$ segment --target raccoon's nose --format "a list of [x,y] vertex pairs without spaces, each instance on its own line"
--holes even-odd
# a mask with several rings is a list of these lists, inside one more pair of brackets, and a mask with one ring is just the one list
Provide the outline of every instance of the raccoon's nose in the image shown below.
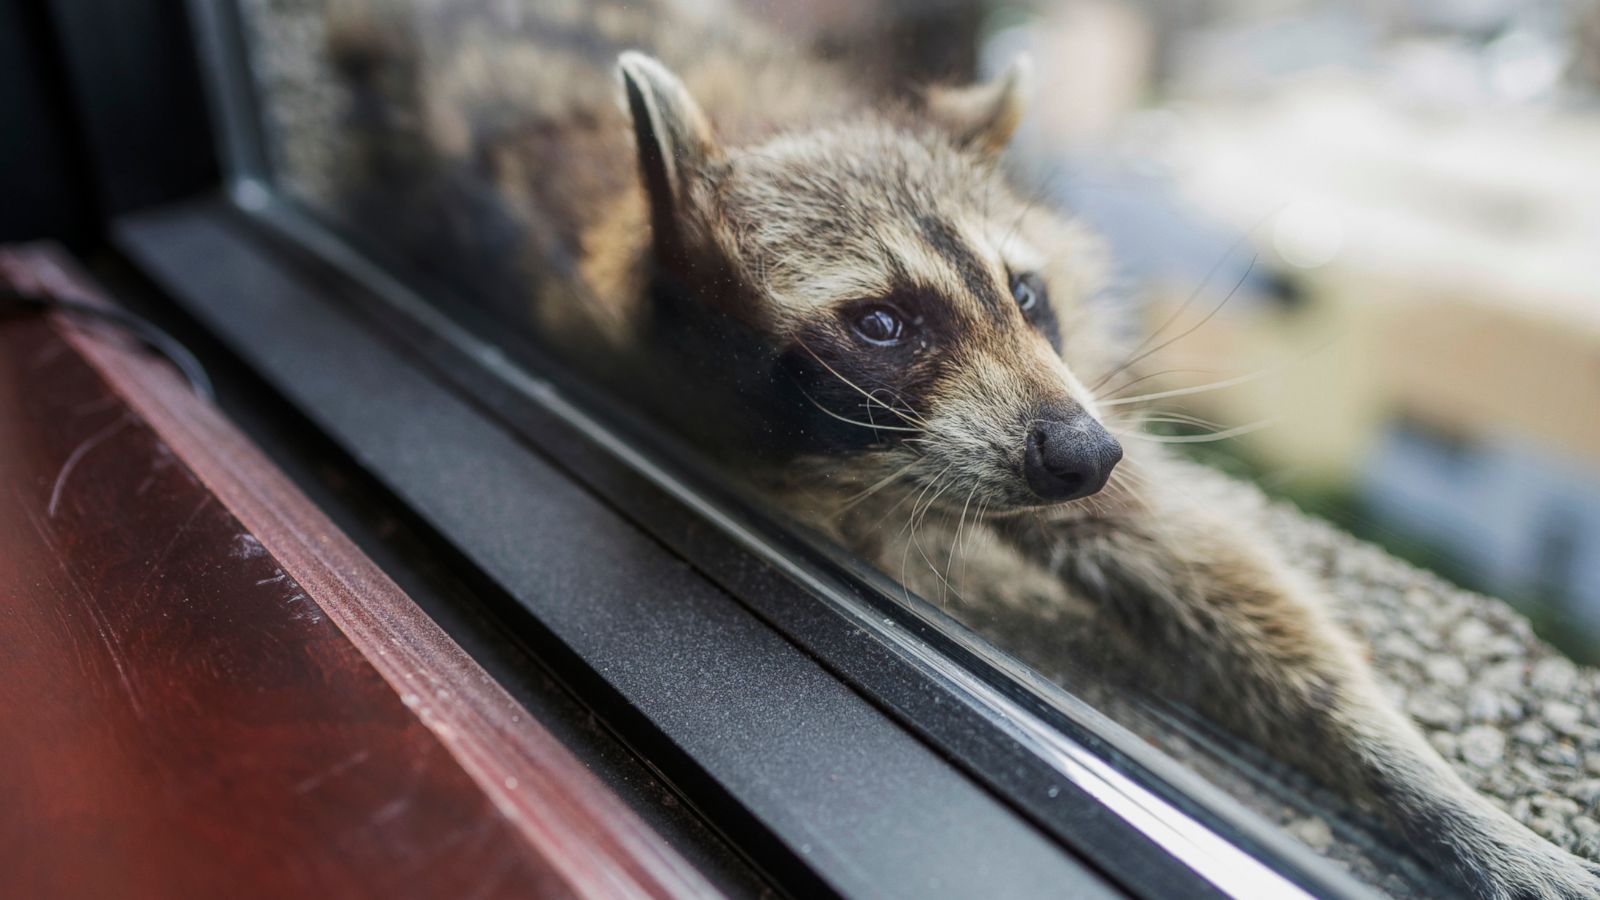
[[1120,444],[1091,416],[1080,413],[1064,420],[1044,420],[1034,422],[1028,433],[1024,461],[1024,475],[1029,486],[1042,500],[1065,501],[1089,496],[1103,488],[1123,453]]

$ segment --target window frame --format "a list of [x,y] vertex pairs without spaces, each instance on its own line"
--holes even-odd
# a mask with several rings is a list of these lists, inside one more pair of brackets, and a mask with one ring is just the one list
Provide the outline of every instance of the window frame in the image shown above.
[[[510,357],[483,337],[493,324],[446,317],[418,293],[418,282],[402,281],[282,196],[272,185],[236,4],[191,0],[190,6],[222,176],[211,199],[123,214],[112,220],[112,242],[172,296],[467,558],[497,535],[464,526],[429,507],[451,489],[398,464],[382,444],[394,436],[359,430],[333,365],[296,370],[293,328],[273,329],[243,307],[266,301],[247,290],[249,271],[278,273],[286,290],[268,299],[388,352],[389,364],[442,397],[582,488],[700,574],[729,600],[865,700],[913,741],[952,765],[1023,821],[1136,896],[1285,896],[1291,888],[1324,898],[1372,896],[1370,890],[1168,756],[996,649],[925,601],[903,598],[887,579],[774,522],[718,485],[691,458],[548,365],[530,374],[531,349]],[[522,604],[519,624],[541,634],[549,665],[724,834],[751,825],[771,847],[740,846],[781,883],[832,887],[863,886],[823,867],[768,824],[783,811],[751,808],[703,761],[684,751],[665,723],[605,682],[604,661],[583,656],[517,587],[484,566],[482,574]],[[234,256],[210,259],[209,278],[197,278],[185,238],[210,230]],[[444,435],[423,454],[472,453]],[[483,472],[496,462],[484,452]]]

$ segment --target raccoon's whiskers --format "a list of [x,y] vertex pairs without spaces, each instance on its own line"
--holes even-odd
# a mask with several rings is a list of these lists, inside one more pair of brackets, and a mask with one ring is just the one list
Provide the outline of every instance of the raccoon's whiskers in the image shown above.
[[1229,427],[1224,424],[1200,417],[1178,412],[1162,411],[1154,411],[1148,414],[1140,416],[1137,421],[1140,425],[1152,423],[1190,425],[1216,430],[1220,430]]
[[[927,493],[953,466],[952,464],[947,466],[926,483],[916,494],[913,503],[912,516],[913,520],[922,499]],[[909,491],[906,496],[896,503],[883,518],[903,504],[906,498],[913,496]],[[899,534],[905,534],[912,521],[908,519],[907,525],[900,530]],[[881,517],[878,524],[883,522]]]
[[909,409],[903,410],[890,405],[875,396],[875,392],[869,392],[840,373],[825,361],[801,340],[796,342],[815,360],[843,383],[860,393],[871,403],[875,403],[901,419],[925,431],[930,425],[921,417]]
[[1124,436],[1134,439],[1155,443],[1172,444],[1205,443],[1223,440],[1257,431],[1277,423],[1276,417],[1270,417],[1259,421],[1208,434],[1198,435],[1178,435],[1164,436],[1152,435],[1135,431],[1127,432]]
[[[1116,434],[1144,439],[1161,440],[1209,437],[1226,432],[1234,432],[1241,428],[1253,430],[1273,423],[1276,419],[1269,417],[1239,426],[1231,427],[1223,423],[1197,416],[1171,411],[1147,411],[1137,414],[1130,423],[1107,426]],[[1141,430],[1148,424],[1169,424],[1196,427],[1207,430],[1199,435],[1180,434],[1174,435],[1154,434]]]
[[[1106,393],[1108,398],[1117,398],[1130,388],[1142,382],[1171,375],[1188,374],[1218,375],[1224,374],[1214,369],[1184,368],[1173,368],[1144,374],[1108,389]],[[1105,405],[1103,400],[1100,405]]]
[[1193,333],[1206,324],[1225,307],[1252,272],[1259,258],[1259,253],[1255,253],[1242,274],[1230,290],[1226,293],[1221,301],[1196,323],[1183,331],[1155,346],[1141,352],[1136,348],[1131,357],[1108,373],[1091,386],[1091,391],[1097,390],[1112,378],[1150,356],[1163,350]]
[[[974,517],[974,527],[968,531],[968,549],[978,533],[980,524],[984,522],[991,500],[985,496],[980,502]],[[962,564],[962,575],[963,583],[966,583],[966,575],[967,565],[971,558],[971,553],[963,555]]]
[[[944,473],[927,487],[938,487],[925,501],[920,503],[920,509],[914,504],[912,516],[907,525],[914,543],[916,539],[916,529],[923,523],[938,499],[950,486],[942,477]],[[929,489],[925,488],[924,492],[925,496]],[[946,472],[952,467],[947,467]]]
[[1268,367],[1251,373],[1202,385],[1179,388],[1128,397],[1116,397],[1098,402],[1099,407],[1112,407],[1147,401],[1198,394],[1228,388],[1256,380],[1272,372],[1277,367]]
[[1235,239],[1211,265],[1195,288],[1179,307],[1175,310],[1137,346],[1130,352],[1130,356],[1138,353],[1179,320],[1204,292],[1206,288],[1225,262],[1231,258],[1236,250],[1256,231],[1266,219],[1262,219],[1249,229],[1239,234]]
[[955,559],[961,547],[962,532],[969,507],[979,485],[975,482],[962,507],[957,527],[952,543],[944,575],[945,586],[950,586],[950,574],[953,569]]
[[884,522],[910,498],[912,495],[909,491],[905,493],[880,516],[871,526],[871,530],[875,532],[881,529]]
[[1152,483],[1146,474],[1133,467],[1119,467],[1115,469],[1102,492],[1107,508],[1103,514],[1103,518],[1112,518],[1131,509],[1147,510],[1146,493],[1161,489]]
[[[1308,348],[1304,352],[1276,361],[1251,372],[1201,385],[1188,386],[1133,396],[1113,396],[1108,399],[1098,401],[1097,405],[1103,408],[1120,406],[1149,401],[1192,395],[1229,388],[1251,382],[1282,371],[1293,365],[1303,363],[1337,341],[1340,337],[1334,336]],[[1140,380],[1186,370],[1169,370],[1165,372],[1144,376],[1118,389],[1123,390]]]
[[906,577],[909,561],[909,552],[914,544],[934,575],[939,575],[937,568],[933,566],[917,537],[917,528],[921,520],[932,507],[939,496],[948,485],[939,488],[924,504],[923,499],[932,490],[944,481],[944,477],[955,464],[950,464],[928,483],[918,495],[906,524],[899,533],[907,536],[902,552],[900,580],[909,603],[909,585]]
[[1108,480],[1101,493],[1105,495],[1109,501],[1125,501],[1128,497],[1128,485],[1113,480]]
[[845,423],[872,430],[877,430],[916,433],[921,433],[923,429],[900,426],[881,425],[871,422],[863,422],[855,420],[829,410],[808,393],[802,390],[801,392],[811,404],[830,417]]
[[[886,409],[902,421],[910,423],[918,427],[906,430],[919,431],[927,431],[930,427],[924,419],[907,410],[901,410],[890,406],[875,397],[871,398],[881,407]],[[874,407],[869,404],[862,404],[870,421],[875,422]],[[901,399],[891,391],[887,391],[895,400]],[[877,390],[888,390],[881,388]]]
[[1064,162],[1058,161],[1040,182],[1038,189],[1034,191],[1002,241],[1000,245],[999,251],[1003,256],[1009,248],[1010,242],[1030,212],[1047,196],[1052,192],[1054,180],[1061,174]]
[[835,511],[835,515],[842,514],[899,479],[911,470],[923,462],[919,457],[900,469],[892,473],[873,485],[847,499],[842,506]]
[[[909,560],[909,553],[912,543],[908,538],[903,545],[902,552],[900,579],[905,600],[909,603],[910,599],[909,585],[906,576]],[[900,534],[905,534],[909,529],[914,535],[914,527],[921,499],[938,479],[928,482],[913,502],[911,513],[906,524],[901,530]],[[948,467],[943,471],[948,471]]]
[[924,503],[921,517],[914,522],[911,531],[911,541],[916,547],[924,563],[934,575],[940,579],[940,604],[943,605],[949,593],[954,593],[960,599],[961,593],[955,590],[945,575],[941,574],[937,566],[930,557],[917,532],[917,528],[925,521],[940,497],[952,484],[946,483]]
[[1128,492],[1134,487],[1151,487],[1150,479],[1142,472],[1135,468],[1122,466],[1113,470],[1108,483],[1108,487]]

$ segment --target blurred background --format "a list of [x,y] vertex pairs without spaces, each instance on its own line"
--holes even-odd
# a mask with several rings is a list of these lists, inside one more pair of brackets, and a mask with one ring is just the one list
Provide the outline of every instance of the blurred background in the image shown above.
[[1036,60],[1038,96],[1014,152],[1025,181],[1093,223],[1110,239],[1120,268],[1110,301],[1147,334],[1139,382],[1120,384],[1123,396],[1150,395],[1152,427],[1194,439],[1185,448],[1464,586],[1499,595],[1526,611],[1541,634],[1581,661],[1600,661],[1600,2],[1442,0],[1330,3],[1260,0],[868,3],[747,0],[793,32],[809,31],[827,52],[873,62],[888,90],[911,81],[994,73],[1023,49]]

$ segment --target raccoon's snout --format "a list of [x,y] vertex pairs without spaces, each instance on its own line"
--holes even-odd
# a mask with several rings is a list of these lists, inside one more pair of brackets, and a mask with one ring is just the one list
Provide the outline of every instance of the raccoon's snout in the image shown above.
[[1041,499],[1056,502],[1078,499],[1092,495],[1103,488],[1123,453],[1121,446],[1109,432],[1089,415],[1081,412],[1062,419],[1044,419],[1033,422],[1027,434],[1023,468],[1027,484]]

